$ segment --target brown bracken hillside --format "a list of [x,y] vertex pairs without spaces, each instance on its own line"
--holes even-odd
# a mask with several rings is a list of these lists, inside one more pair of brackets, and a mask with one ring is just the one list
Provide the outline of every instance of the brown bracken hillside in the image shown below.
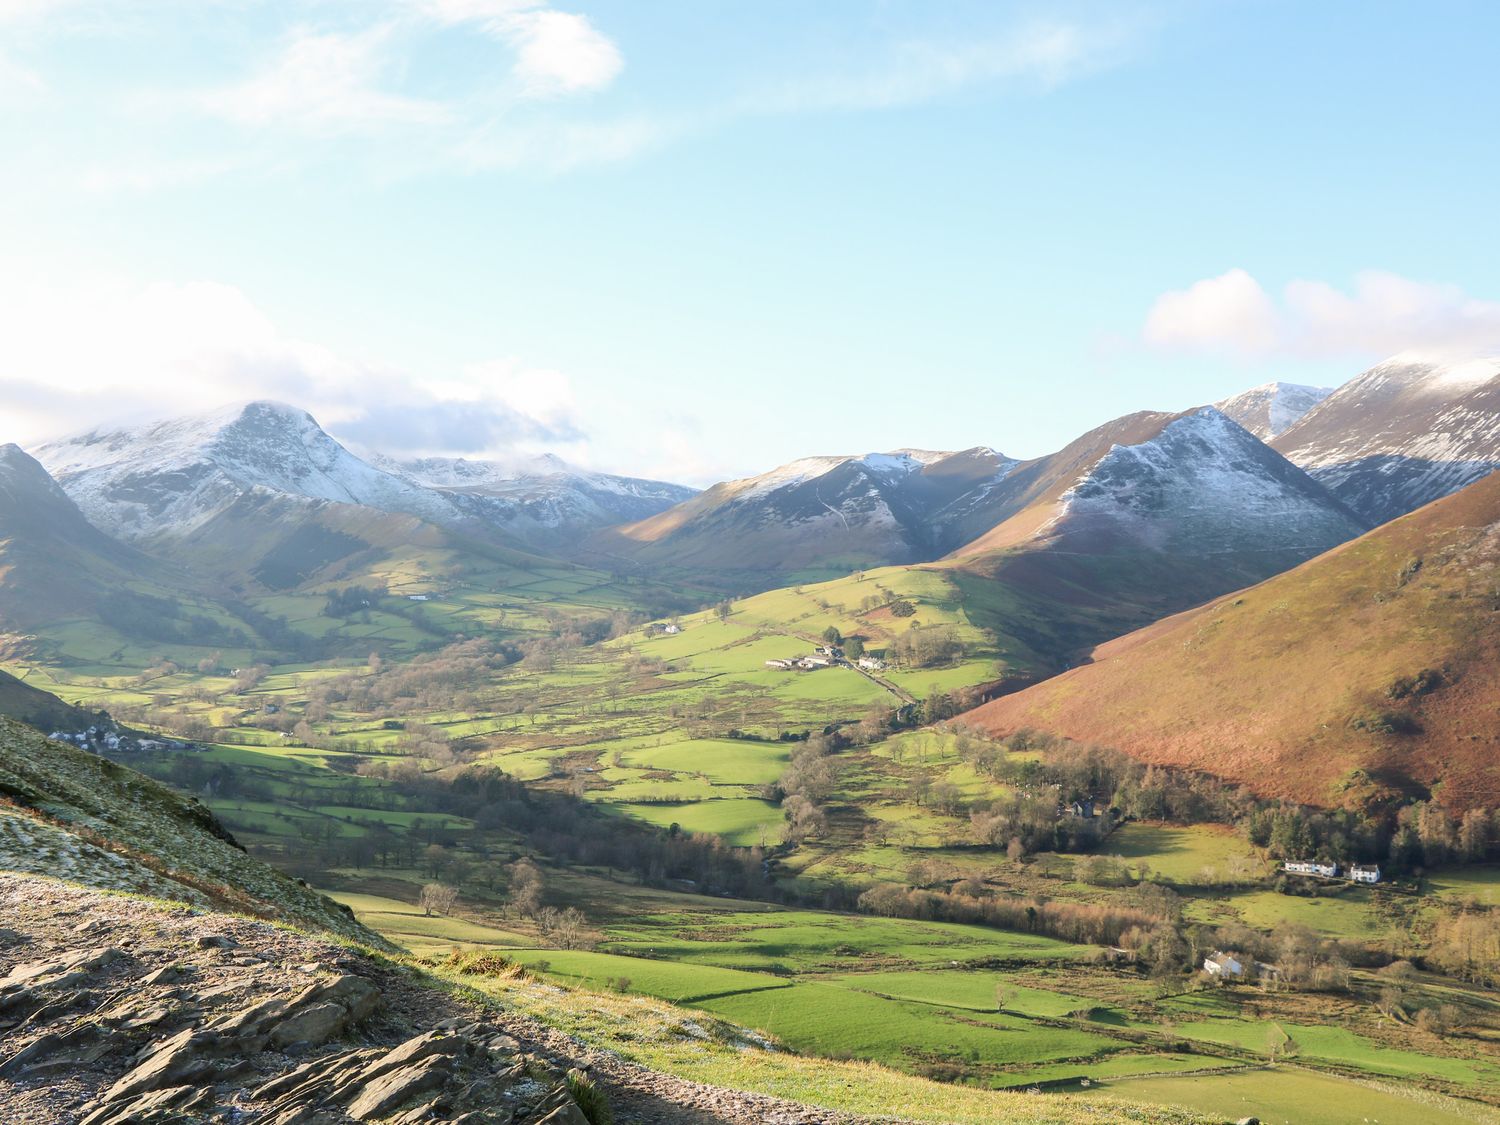
[[1028,728],[1117,749],[1149,762],[1199,770],[1244,784],[1258,793],[1327,806],[1361,806],[1400,794],[1432,797],[1455,810],[1500,804],[1500,479],[1500,472],[1263,583],[1106,643],[1094,651],[1092,662],[970,712],[968,720],[997,736]]

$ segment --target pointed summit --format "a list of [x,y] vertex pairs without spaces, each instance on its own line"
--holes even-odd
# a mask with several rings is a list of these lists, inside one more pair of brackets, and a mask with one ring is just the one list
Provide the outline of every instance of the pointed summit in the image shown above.
[[1269,441],[1286,430],[1333,392],[1332,388],[1272,381],[1215,403],[1218,409],[1263,441]]
[[1273,441],[1274,446],[1372,523],[1390,520],[1467,486],[1500,466],[1500,356],[1447,360],[1404,353],[1380,364],[1340,387]]

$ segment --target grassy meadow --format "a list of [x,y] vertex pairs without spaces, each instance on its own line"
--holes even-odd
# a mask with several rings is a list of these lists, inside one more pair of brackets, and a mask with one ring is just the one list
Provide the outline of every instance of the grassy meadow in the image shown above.
[[[1500,1101],[1500,1016],[1484,994],[1425,976],[1407,987],[1407,1005],[1447,1002],[1461,1009],[1464,1040],[1430,1035],[1380,1013],[1381,979],[1363,973],[1337,1002],[1246,987],[1214,991],[1193,978],[1156,979],[1135,964],[1105,964],[1102,948],[1014,930],[734,900],[690,880],[649,880],[607,867],[553,862],[499,814],[487,821],[431,808],[419,782],[476,763],[660,836],[711,838],[764,859],[767,894],[848,903],[866,886],[973,887],[997,898],[1127,908],[1169,891],[1187,922],[1309,932],[1406,953],[1445,905],[1492,901],[1498,882],[1485,868],[1434,872],[1421,899],[1356,888],[1302,898],[1272,890],[1273,866],[1235,831],[1211,824],[1126,823],[1097,846],[1112,876],[1085,878],[1077,856],[1044,852],[1018,859],[976,838],[969,812],[1019,792],[974,768],[957,730],[931,726],[854,744],[836,755],[824,830],[795,840],[773,790],[806,735],[1045,667],[1038,624],[1012,595],[943,568],[886,568],[773,591],[677,618],[679,633],[644,628],[633,610],[660,592],[641,582],[577,568],[465,562],[416,552],[391,556],[376,575],[390,593],[347,618],[325,613],[329,586],[262,597],[252,607],[308,641],[310,655],[293,658],[269,645],[140,644],[69,623],[11,670],[35,686],[150,728],[210,731],[200,750],[153,756],[142,764],[199,795],[244,843],[322,883],[365,922],[440,971],[454,949],[495,951],[530,974],[586,997],[572,1007],[497,979],[480,982],[521,1007],[672,1072],[861,1111],[901,1109],[910,1120],[990,1120],[1012,1087],[1048,1090],[1030,1120],[1092,1120],[1089,1100],[1108,1090],[1111,1120],[1152,1098],[1216,1116],[1263,1083],[1267,1110],[1308,1104],[1314,1090],[1331,1091],[1383,1121],[1403,1121],[1412,1103],[1474,1121],[1479,1099]],[[809,653],[829,627],[881,653],[913,627],[948,631],[957,647],[939,666],[781,672],[765,662]],[[507,907],[509,865],[528,855],[542,866],[547,906],[583,910],[587,939],[564,949],[556,933]],[[461,903],[451,917],[415,906],[422,885],[439,877],[461,882]],[[1383,1089],[1390,1081],[1423,1087],[1422,1102]],[[588,622],[602,621],[613,635],[577,641]],[[659,1031],[632,1039],[631,1020],[648,1017]],[[1174,1120],[1170,1112],[1141,1109],[1142,1119]]]

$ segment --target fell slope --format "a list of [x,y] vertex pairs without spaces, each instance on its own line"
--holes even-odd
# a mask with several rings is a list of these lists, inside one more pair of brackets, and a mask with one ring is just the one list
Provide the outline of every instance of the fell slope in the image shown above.
[[54,618],[85,613],[121,588],[139,588],[152,566],[141,555],[93,527],[72,501],[37,461],[13,444],[0,447],[0,633],[20,634]]
[[1245,784],[1256,792],[1322,805],[1362,805],[1398,794],[1432,796],[1455,810],[1500,804],[1500,498],[1499,473],[1252,588],[1099,646],[1090,664],[972,711],[967,719],[998,736],[1029,728],[1116,748],[1146,761],[1200,770]]
[[997,635],[1016,636],[1058,672],[1095,644],[1228,591],[1281,572],[1363,532],[1364,524],[1311,479],[1216,409],[1204,408],[1178,415],[1137,414],[1091,432],[1057,454],[1018,468],[990,499],[989,516],[1005,518],[937,565],[959,574],[971,616],[983,621],[986,605],[995,606],[989,626]]
[[717,574],[746,588],[765,588],[791,573],[821,568],[829,574],[870,566],[923,561],[943,553],[944,526],[961,518],[964,500],[1002,480],[1016,462],[985,448],[954,453],[906,450],[857,456],[806,457],[759,476],[721,483],[654,517],[597,535],[589,545],[598,554],[623,558],[637,564],[669,566]]
[[324,930],[376,944],[381,943],[341,906],[245,854],[205,807],[122,765],[47,738],[9,719],[0,719],[0,870],[57,876],[88,885],[227,909]]
[[8,672],[0,671],[0,715],[45,731],[80,730],[101,721],[100,715],[69,704],[48,692],[35,688]]
[[1398,355],[1346,383],[1273,440],[1271,444],[1373,524],[1384,522],[1464,487],[1500,466],[1500,356],[1454,362]]

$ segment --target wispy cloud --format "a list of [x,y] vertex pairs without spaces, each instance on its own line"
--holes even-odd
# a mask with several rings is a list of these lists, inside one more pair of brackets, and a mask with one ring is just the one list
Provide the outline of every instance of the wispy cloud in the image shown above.
[[[198,100],[202,109],[243,126],[284,128],[319,133],[371,133],[391,127],[417,126],[439,131],[472,129],[506,103],[584,93],[606,88],[625,65],[618,47],[583,15],[556,10],[543,3],[512,3],[505,0],[428,0],[394,9],[385,20],[353,32],[301,26],[288,34],[269,60],[246,79],[202,94]],[[455,27],[470,27],[502,45],[509,59],[467,88],[422,96],[400,87],[419,85],[423,75],[414,72],[413,54],[424,33]]]
[[364,131],[394,124],[439,124],[449,119],[450,110],[438,102],[386,92],[379,85],[391,66],[389,54],[395,26],[387,23],[353,34],[297,29],[290,34],[268,66],[248,79],[201,95],[204,110],[245,126],[288,126],[315,131]]
[[1371,270],[1359,273],[1348,291],[1322,280],[1292,280],[1275,297],[1244,269],[1232,269],[1221,275],[1199,281],[1185,289],[1163,293],[1148,312],[1141,334],[1146,344],[1164,350],[1260,357],[1319,358],[1349,356],[1381,356],[1409,350],[1462,354],[1500,350],[1500,302],[1474,297],[1455,285],[1409,279],[1387,271]]
[[871,58],[857,62],[833,61],[821,73],[789,79],[756,93],[744,103],[747,109],[777,112],[888,108],[924,102],[968,88],[1007,81],[1028,83],[1035,89],[1050,89],[1123,60],[1135,35],[1133,27],[1122,22],[1086,23],[1059,20],[1027,23],[971,40],[902,38]]
[[[247,19],[239,5],[226,4],[224,20],[242,32],[224,40],[229,56],[216,62],[229,77],[212,84],[121,90],[110,109],[143,140],[128,156],[111,151],[77,160],[87,189],[156,190],[247,170],[268,173],[357,160],[382,178],[525,169],[553,173],[624,161],[749,117],[881,109],[909,105],[991,86],[1043,92],[1126,59],[1141,36],[1141,24],[1115,19],[986,20],[990,30],[970,36],[877,33],[796,61],[796,70],[780,78],[766,77],[766,58],[739,52],[695,101],[645,96],[640,86],[618,95],[627,55],[606,26],[584,11],[585,0],[324,0],[299,9],[300,22],[266,39],[268,18]],[[68,8],[94,17],[105,11],[136,12],[122,24],[132,35],[149,37],[157,25],[131,8],[101,0],[0,0],[0,10],[40,17]],[[43,82],[46,71],[16,68],[10,84]],[[229,123],[239,134],[202,129],[194,117]],[[66,36],[71,21],[27,19]],[[157,17],[185,0],[156,0]],[[6,86],[5,56],[0,56],[0,92]]]

